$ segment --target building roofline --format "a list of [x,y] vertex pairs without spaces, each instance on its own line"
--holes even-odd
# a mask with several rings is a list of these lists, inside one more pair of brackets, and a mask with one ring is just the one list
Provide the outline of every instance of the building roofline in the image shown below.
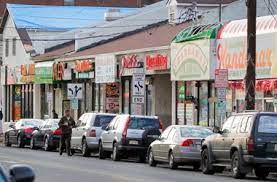
[[0,27],[0,34],[3,34],[5,24],[6,24],[9,14],[8,8],[5,8],[5,10],[3,16],[1,20]]

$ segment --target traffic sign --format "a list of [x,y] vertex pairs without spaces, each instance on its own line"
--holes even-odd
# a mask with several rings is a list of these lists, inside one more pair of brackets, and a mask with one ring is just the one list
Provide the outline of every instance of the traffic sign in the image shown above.
[[217,88],[217,95],[218,101],[222,101],[220,102],[226,101],[226,88]]
[[83,97],[83,84],[75,83],[69,83],[67,86],[67,95],[68,99],[82,99]]
[[228,86],[228,69],[216,69],[215,72],[215,87],[218,88],[227,88]]
[[144,97],[140,96],[133,96],[132,99],[132,103],[137,104],[144,104]]
[[135,96],[143,96],[144,98],[145,90],[145,74],[143,73],[134,73],[133,76],[132,92],[132,95]]
[[78,100],[76,99],[72,99],[70,105],[71,105],[71,109],[76,110],[78,110]]

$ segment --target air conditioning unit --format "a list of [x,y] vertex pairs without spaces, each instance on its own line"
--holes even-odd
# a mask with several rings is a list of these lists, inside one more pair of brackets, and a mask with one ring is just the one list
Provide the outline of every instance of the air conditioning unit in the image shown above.
[[106,13],[105,11],[104,18],[106,21],[113,21],[124,17],[126,16],[122,13],[121,13],[120,9],[114,8],[110,8]]

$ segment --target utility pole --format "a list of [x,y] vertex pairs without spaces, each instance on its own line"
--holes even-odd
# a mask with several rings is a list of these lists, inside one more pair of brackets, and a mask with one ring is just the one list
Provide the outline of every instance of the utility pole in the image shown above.
[[247,9],[247,18],[248,22],[247,27],[247,66],[245,80],[245,93],[246,109],[249,110],[255,110],[255,93],[256,73],[256,0],[248,0],[246,1]]
[[219,23],[223,22],[222,21],[222,0],[219,0]]

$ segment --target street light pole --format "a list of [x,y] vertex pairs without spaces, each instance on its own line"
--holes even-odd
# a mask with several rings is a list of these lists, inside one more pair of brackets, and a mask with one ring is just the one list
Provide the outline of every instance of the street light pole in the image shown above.
[[249,110],[255,110],[255,93],[256,73],[256,0],[246,0],[247,10],[247,17],[248,21],[247,28],[247,66],[245,80],[245,93],[246,109]]

